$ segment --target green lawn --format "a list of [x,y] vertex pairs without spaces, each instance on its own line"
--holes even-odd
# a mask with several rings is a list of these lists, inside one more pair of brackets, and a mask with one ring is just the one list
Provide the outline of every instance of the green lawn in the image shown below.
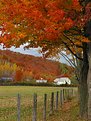
[[44,93],[48,93],[46,94],[53,92],[59,91],[63,88],[59,87],[47,87],[33,86],[0,86],[0,96],[10,96],[8,97],[12,96],[16,96],[19,92],[21,95],[30,95],[34,93],[37,93],[39,95],[43,95]]
[[[38,97],[37,95],[37,102],[38,102],[37,104],[38,112],[37,116],[39,121],[42,121],[43,115],[43,95],[46,93],[48,97],[47,100],[47,118],[49,117],[50,107],[50,102],[51,92],[55,92],[55,98],[54,102],[55,104],[56,96],[56,92],[62,90],[60,89],[64,89],[60,87],[48,87],[32,86],[0,86],[0,121],[17,121],[17,94],[19,93],[21,96],[20,102],[21,104],[21,121],[31,121],[32,117],[32,113],[33,101],[33,94],[36,93],[37,93]],[[60,99],[59,101],[59,109],[60,107]],[[73,88],[76,90],[77,90],[77,88]],[[55,105],[54,103],[54,107],[55,109]],[[69,89],[71,89],[70,87]]]

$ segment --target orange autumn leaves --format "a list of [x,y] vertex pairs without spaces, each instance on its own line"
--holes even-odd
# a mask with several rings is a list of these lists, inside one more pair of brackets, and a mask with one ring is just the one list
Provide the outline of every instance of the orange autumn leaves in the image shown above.
[[[35,57],[30,55],[26,55],[14,52],[7,50],[0,50],[0,56],[1,54],[0,58],[2,55],[2,60],[6,61],[10,63],[11,64],[9,65],[14,64],[18,66],[11,66],[15,69],[15,73],[14,77],[16,81],[25,80],[25,78],[29,77],[30,78],[40,79],[41,77],[49,80],[54,80],[52,79],[58,75],[60,75],[59,63],[57,62],[52,61],[44,59],[41,57]],[[7,72],[9,72],[9,69],[7,69]],[[3,67],[2,69],[5,71]],[[11,72],[13,72],[12,70]],[[10,66],[9,67],[10,69]],[[16,68],[17,67],[19,68]]]
[[[43,41],[41,40],[55,41],[60,39],[62,34],[65,30],[69,30],[74,24],[74,22],[70,16],[69,13],[69,11],[76,11],[80,11],[81,7],[78,1],[76,0],[67,0],[63,2],[63,0],[35,0],[31,1],[27,0],[1,0],[0,5],[1,8],[0,13],[0,18],[2,17],[2,19],[0,19],[1,28],[1,35],[0,39],[5,45],[10,46],[8,45],[13,45],[17,46],[17,44],[20,45],[26,43],[31,37],[32,35],[32,40],[35,41]],[[24,38],[27,37],[29,38],[27,40],[23,40],[21,41],[22,38]]]

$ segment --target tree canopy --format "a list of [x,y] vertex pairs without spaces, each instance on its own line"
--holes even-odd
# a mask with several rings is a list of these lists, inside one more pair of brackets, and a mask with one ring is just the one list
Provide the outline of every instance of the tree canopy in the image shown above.
[[[83,15],[84,7],[85,6],[81,6],[78,0],[30,0],[1,0],[0,3],[0,43],[3,43],[5,47],[11,47],[13,44],[16,48],[25,43],[29,44],[25,47],[27,48],[40,46],[41,47],[43,52],[47,51],[49,55],[49,53],[57,48],[57,52],[59,49],[61,44],[61,50],[64,49],[64,46],[75,55],[76,51],[81,51],[82,49],[82,42],[88,42],[89,40],[82,35],[83,28],[85,24],[89,19],[91,14],[90,13],[90,5],[87,5],[86,8],[85,12]],[[77,47],[80,49],[75,49]]]

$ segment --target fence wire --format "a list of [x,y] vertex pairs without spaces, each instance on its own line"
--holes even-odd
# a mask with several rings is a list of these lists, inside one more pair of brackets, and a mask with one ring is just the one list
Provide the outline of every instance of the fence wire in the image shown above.
[[[72,91],[74,90],[70,89],[68,89],[66,90],[61,90],[58,92],[47,94],[46,95],[46,99],[44,97],[44,95],[38,96],[37,94],[37,98],[36,102],[37,100],[36,110],[37,114],[36,112],[36,120],[35,119],[33,120],[33,114],[34,106],[33,108],[34,104],[33,99],[33,95],[25,95],[27,96],[22,95],[22,97],[19,93],[17,96],[9,97],[1,96],[0,99],[0,121],[42,121],[46,121],[47,120],[49,116],[53,114],[55,110],[59,110],[60,108],[61,106],[62,108],[63,103],[64,103],[69,99],[77,95],[77,90]],[[46,103],[44,103],[44,99],[45,101],[46,100]],[[47,106],[46,107],[46,108],[43,107]]]

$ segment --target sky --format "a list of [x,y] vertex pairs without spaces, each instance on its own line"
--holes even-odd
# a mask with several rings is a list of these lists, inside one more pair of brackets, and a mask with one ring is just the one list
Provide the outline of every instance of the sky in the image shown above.
[[[19,52],[23,54],[33,55],[39,57],[37,56],[42,56],[42,54],[39,54],[38,51],[39,48],[32,48],[24,50],[24,45],[22,45],[18,48],[16,48],[13,46],[9,49],[8,47],[8,51],[9,50],[16,52]],[[3,48],[0,44],[0,49],[3,50]],[[5,49],[6,49],[6,48],[5,47]]]
[[[34,55],[32,56],[40,57],[41,56],[42,58],[42,54],[41,54],[37,51],[41,48],[32,48],[24,50],[24,45],[22,45],[18,48],[16,48],[12,46],[10,49],[7,49],[15,52],[19,52],[23,54]],[[50,59],[55,60],[56,60],[62,62],[60,63],[64,63],[68,64],[68,63],[61,55],[59,60],[57,60],[55,57]],[[3,46],[1,45],[0,44],[0,49],[3,50]]]

